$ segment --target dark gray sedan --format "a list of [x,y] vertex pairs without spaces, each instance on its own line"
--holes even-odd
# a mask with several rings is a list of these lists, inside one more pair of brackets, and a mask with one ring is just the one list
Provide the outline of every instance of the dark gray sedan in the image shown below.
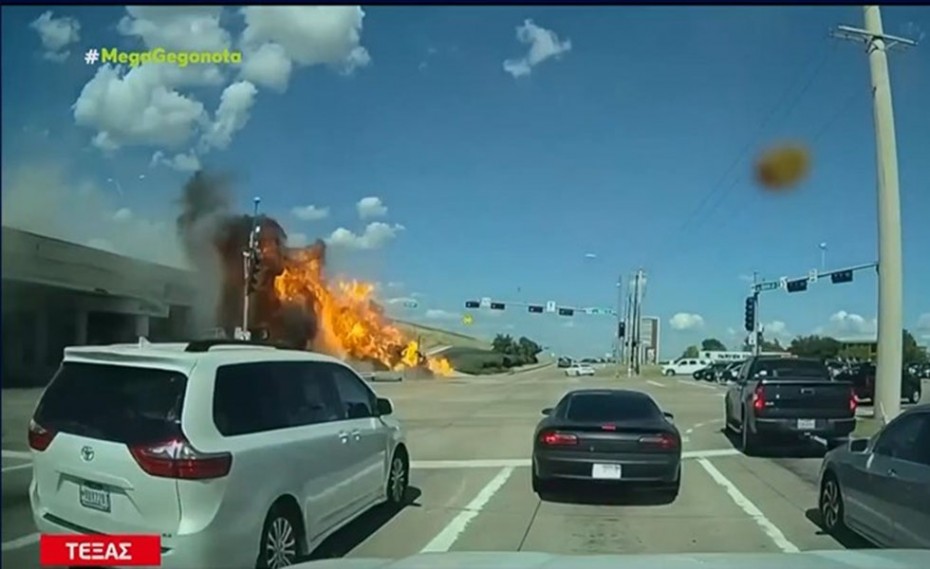
[[534,433],[532,485],[536,493],[555,490],[560,483],[580,482],[626,488],[632,487],[653,489],[665,494],[671,501],[677,496],[680,488],[681,436],[673,423],[671,414],[662,411],[652,397],[643,392],[620,389],[584,389],[568,392],[555,407],[542,410],[545,418],[540,421]]
[[836,536],[851,531],[882,547],[930,549],[930,405],[920,405],[901,414],[870,439],[856,439],[827,453],[821,469],[819,506],[823,527]]

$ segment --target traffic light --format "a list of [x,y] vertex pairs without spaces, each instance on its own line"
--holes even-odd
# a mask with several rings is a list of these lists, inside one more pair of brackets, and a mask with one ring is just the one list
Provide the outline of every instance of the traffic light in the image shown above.
[[470,300],[465,302],[465,307],[469,309],[476,309],[480,307],[480,305],[479,301],[476,301]]
[[247,291],[249,294],[253,293],[257,290],[259,283],[259,277],[261,270],[261,256],[257,251],[253,251],[248,258],[248,268]]
[[491,302],[490,305],[490,309],[495,310],[505,310],[505,305],[504,303],[496,302]]
[[845,283],[853,281],[853,270],[841,270],[843,271],[838,271],[831,274],[831,282],[834,284],[838,284]]
[[751,332],[755,330],[756,318],[756,300],[754,296],[746,297],[745,305],[744,328],[747,332]]
[[789,293],[806,291],[808,287],[808,279],[799,279],[787,282],[786,289]]
[[539,305],[529,305],[527,310],[531,313],[541,313],[544,311],[544,307]]
[[569,308],[559,308],[557,313],[561,316],[573,316],[574,312],[574,310]]
[[625,338],[626,327],[626,323],[624,321],[620,321],[618,325],[618,338]]

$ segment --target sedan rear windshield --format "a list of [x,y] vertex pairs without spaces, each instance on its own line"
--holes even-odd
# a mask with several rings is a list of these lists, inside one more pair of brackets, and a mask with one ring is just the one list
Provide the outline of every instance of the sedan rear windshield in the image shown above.
[[582,394],[571,396],[566,409],[566,419],[579,422],[618,422],[653,419],[660,416],[661,412],[654,402],[647,397],[616,394]]
[[169,438],[178,433],[187,377],[175,371],[116,365],[77,363],[69,362],[62,365],[44,394],[35,413],[35,421],[44,428],[97,439],[131,444],[150,443]]

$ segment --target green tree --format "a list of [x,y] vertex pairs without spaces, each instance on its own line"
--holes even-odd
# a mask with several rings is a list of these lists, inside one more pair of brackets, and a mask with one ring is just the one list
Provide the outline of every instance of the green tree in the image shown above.
[[927,352],[919,346],[911,333],[906,328],[903,332],[903,363],[906,365],[927,363]]
[[837,357],[842,348],[842,344],[837,340],[831,337],[815,335],[799,336],[793,339],[788,347],[788,351],[794,355],[801,357],[812,357],[824,359],[831,359]]
[[502,354],[510,354],[514,352],[514,348],[515,346],[513,338],[509,335],[503,334],[497,334],[492,342],[492,350]]
[[704,351],[726,351],[727,349],[725,345],[719,340],[715,338],[707,338],[702,341],[701,348]]
[[519,349],[519,355],[523,358],[526,363],[538,363],[537,355],[544,349],[539,344],[526,337],[521,337],[517,342],[517,346]]
[[681,358],[694,358],[698,357],[700,349],[695,345],[691,345],[686,348],[682,354]]

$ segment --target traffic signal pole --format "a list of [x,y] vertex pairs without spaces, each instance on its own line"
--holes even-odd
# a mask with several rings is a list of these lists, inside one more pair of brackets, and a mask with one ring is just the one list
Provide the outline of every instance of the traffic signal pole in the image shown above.
[[243,253],[244,284],[243,293],[242,333],[247,337],[249,336],[249,319],[251,290],[250,283],[253,276],[253,272],[256,268],[253,264],[257,253],[258,243],[257,236],[259,231],[258,216],[259,207],[261,199],[256,196],[253,201],[253,213],[252,226],[249,234],[248,247]]
[[879,6],[864,6],[864,30],[840,25],[836,35],[845,39],[853,39],[864,42],[867,48],[870,69],[877,157],[879,279],[878,290],[878,347],[876,371],[875,404],[876,415],[885,425],[900,413],[901,379],[903,360],[903,296],[902,243],[898,167],[891,89],[886,50],[893,46],[914,46],[917,42],[884,33]]

